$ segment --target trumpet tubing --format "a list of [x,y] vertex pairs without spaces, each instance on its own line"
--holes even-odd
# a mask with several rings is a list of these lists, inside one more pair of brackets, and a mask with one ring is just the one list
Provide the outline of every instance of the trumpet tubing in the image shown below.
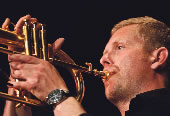
[[[85,87],[84,86],[84,81],[81,72],[91,74],[101,77],[103,79],[108,79],[109,77],[109,73],[104,71],[97,71],[97,69],[92,69],[92,65],[91,63],[87,63],[85,64],[89,66],[87,67],[83,67],[76,64],[64,51],[60,50],[55,54],[55,58],[51,58],[50,51],[51,44],[47,44],[46,35],[46,30],[44,29],[44,25],[41,25],[41,28],[37,28],[35,23],[29,25],[27,20],[25,20],[25,24],[23,27],[23,36],[18,35],[15,33],[11,31],[5,30],[0,28],[0,44],[14,47],[23,50],[19,51],[9,50],[9,49],[2,47],[0,47],[0,52],[7,54],[22,54],[23,51],[25,51],[25,54],[34,56],[48,61],[54,65],[57,65],[65,67],[70,71],[76,84],[76,99],[80,102],[81,102],[84,96]],[[27,98],[12,96],[5,93],[0,92],[0,97],[10,100],[16,101],[22,103],[35,106],[43,106],[44,103],[38,100]]]

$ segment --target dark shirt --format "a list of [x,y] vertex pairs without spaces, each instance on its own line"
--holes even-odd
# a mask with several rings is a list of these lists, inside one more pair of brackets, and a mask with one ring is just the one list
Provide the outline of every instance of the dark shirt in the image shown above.
[[133,99],[131,100],[130,104],[129,111],[127,111],[125,116],[170,116],[170,90],[165,88],[163,89],[159,89],[143,93],[138,95]]
[[[129,108],[129,111],[126,111],[125,116],[170,116],[170,90],[165,88],[161,89],[154,90],[137,95],[134,99],[131,100]],[[81,114],[83,115],[79,115],[82,116],[92,116],[88,114]]]

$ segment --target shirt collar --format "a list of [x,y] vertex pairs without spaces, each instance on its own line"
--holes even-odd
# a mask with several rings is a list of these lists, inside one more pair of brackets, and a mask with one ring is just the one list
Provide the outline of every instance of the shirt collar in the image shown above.
[[168,97],[169,99],[170,94],[170,90],[166,88],[160,88],[162,89],[158,89],[146,92],[136,95],[136,97],[131,100],[129,108],[131,110],[136,110],[142,107],[147,104],[159,103],[161,99]]

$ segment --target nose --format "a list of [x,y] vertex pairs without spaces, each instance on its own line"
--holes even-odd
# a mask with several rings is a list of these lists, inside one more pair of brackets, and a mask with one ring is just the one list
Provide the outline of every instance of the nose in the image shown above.
[[104,67],[107,65],[111,64],[110,63],[109,59],[107,54],[105,54],[101,57],[100,62],[103,66]]

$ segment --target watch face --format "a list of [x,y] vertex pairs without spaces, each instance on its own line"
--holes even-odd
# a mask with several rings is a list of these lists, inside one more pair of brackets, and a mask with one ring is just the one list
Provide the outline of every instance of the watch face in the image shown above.
[[48,97],[49,99],[48,100],[48,104],[51,104],[58,103],[62,100],[63,96],[63,93],[65,93],[61,90],[55,90],[57,91],[53,91]]

